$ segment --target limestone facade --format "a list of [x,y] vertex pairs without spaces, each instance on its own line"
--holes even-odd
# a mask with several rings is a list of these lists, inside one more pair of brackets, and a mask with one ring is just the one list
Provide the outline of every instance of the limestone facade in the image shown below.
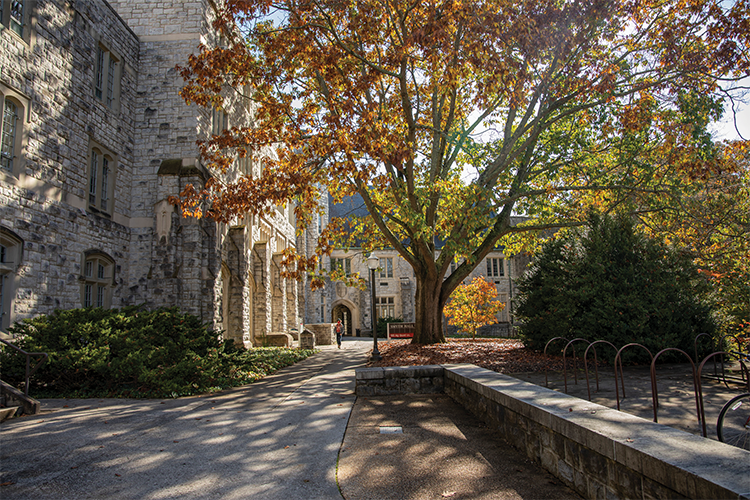
[[[3,115],[3,160],[0,169],[0,263],[2,331],[13,321],[40,314],[87,305],[113,307],[141,304],[148,306],[178,306],[223,330],[225,337],[250,346],[266,334],[298,329],[304,312],[304,287],[283,278],[279,272],[280,252],[298,244],[291,207],[279,207],[271,217],[240,217],[229,225],[184,217],[166,200],[192,182],[200,188],[210,175],[201,162],[195,142],[220,129],[249,124],[253,111],[233,90],[226,93],[222,109],[213,111],[186,105],[178,94],[183,82],[175,68],[202,44],[213,46],[222,42],[211,27],[219,0],[28,0],[20,2],[23,11],[3,9],[0,61],[0,93]],[[230,177],[242,172],[259,176],[260,157],[273,151],[258,151],[254,162],[239,160]]]
[[[349,336],[372,330],[371,311],[371,288],[370,271],[367,266],[368,253],[355,248],[350,250],[338,249],[333,251],[330,258],[336,265],[343,261],[345,268],[365,279],[367,288],[348,287],[342,282],[327,281],[325,288],[320,292],[324,299],[320,306],[327,321],[334,322],[341,319]],[[415,303],[416,279],[410,265],[392,249],[375,250],[380,260],[380,267],[375,274],[376,318],[387,317],[399,318],[405,322],[413,322],[415,317]],[[529,263],[529,257],[524,254],[506,257],[501,250],[489,253],[463,282],[468,283],[476,277],[481,277],[493,283],[497,290],[498,300],[506,306],[496,317],[498,322],[481,332],[505,336],[512,334],[512,299],[517,292],[515,282],[525,271]],[[445,333],[455,333],[456,329],[444,322]]]

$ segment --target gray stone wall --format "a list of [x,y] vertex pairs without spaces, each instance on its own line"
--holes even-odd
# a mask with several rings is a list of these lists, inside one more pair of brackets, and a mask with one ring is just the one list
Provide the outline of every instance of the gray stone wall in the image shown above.
[[[186,105],[178,93],[184,83],[175,69],[203,44],[214,46],[221,41],[211,27],[217,3],[211,0],[39,0],[33,4],[33,34],[25,41],[7,29],[0,31],[3,47],[0,57],[0,93],[13,92],[25,101],[24,142],[18,168],[8,174],[0,170],[0,224],[24,240],[23,259],[13,279],[12,320],[80,305],[83,252],[97,249],[115,260],[115,279],[111,289],[111,305],[176,306],[226,330],[228,338],[251,345],[254,335],[298,327],[300,295],[295,284],[279,281],[281,294],[275,302],[270,277],[272,256],[295,244],[294,219],[288,208],[264,217],[240,217],[226,224],[183,217],[167,200],[191,183],[200,188],[212,173],[200,162],[196,140],[206,139],[212,130],[211,110]],[[89,153],[92,143],[101,146],[118,157],[112,213],[95,212],[88,205]],[[110,108],[94,98],[94,70],[97,45],[101,45],[121,62],[119,103]],[[229,88],[223,102],[230,127],[250,125],[254,109]],[[260,162],[249,165],[254,176],[260,175]],[[225,181],[238,178],[236,167],[226,174]],[[271,148],[256,154],[274,156]],[[230,270],[222,279],[222,268]]]
[[[84,250],[96,250],[107,253],[115,262],[115,278],[110,291],[112,306],[121,306],[126,300],[129,269],[130,207],[134,147],[133,110],[136,93],[137,39],[105,2],[99,0],[64,2],[38,0],[33,11],[33,33],[27,42],[4,28],[0,34],[3,49],[0,53],[0,86],[23,96],[25,112],[21,118],[24,146],[16,158],[14,172],[0,172],[0,224],[16,233],[24,242],[23,259],[17,272],[10,315],[12,321],[61,308],[79,307],[81,303],[81,277]],[[114,207],[110,214],[90,210],[86,199],[90,148],[94,142],[116,155],[117,168],[114,186]],[[94,74],[96,47],[101,43],[122,61],[119,105],[111,109],[94,98]]]

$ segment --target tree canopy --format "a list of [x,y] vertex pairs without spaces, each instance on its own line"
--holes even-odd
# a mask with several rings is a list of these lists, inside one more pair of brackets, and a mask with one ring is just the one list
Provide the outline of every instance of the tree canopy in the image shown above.
[[[513,249],[518,236],[550,228],[580,225],[589,207],[603,212],[671,204],[699,167],[713,173],[715,150],[708,145],[706,126],[719,115],[732,82],[748,75],[750,36],[748,0],[730,3],[714,0],[492,0],[362,0],[350,3],[333,0],[227,0],[215,25],[226,34],[227,46],[201,48],[181,70],[186,82],[182,95],[188,103],[218,107],[225,91],[239,92],[255,105],[253,127],[235,127],[200,144],[205,163],[221,172],[236,159],[272,146],[275,152],[263,161],[263,175],[229,183],[217,175],[201,188],[188,188],[180,195],[184,212],[228,221],[240,213],[264,211],[269,205],[295,200],[297,221],[303,229],[318,210],[319,189],[326,189],[337,199],[359,193],[370,214],[354,221],[355,231],[345,234],[341,221],[332,220],[320,238],[315,256],[285,256],[290,276],[313,271],[321,255],[356,238],[368,249],[392,247],[412,266],[417,280],[415,343],[442,342],[442,310],[451,293],[486,255],[501,244]],[[529,216],[524,225],[511,224],[514,212]]]

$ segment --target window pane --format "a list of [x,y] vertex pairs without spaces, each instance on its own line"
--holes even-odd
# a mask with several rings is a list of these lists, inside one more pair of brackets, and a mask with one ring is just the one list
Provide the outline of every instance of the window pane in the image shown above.
[[92,285],[90,284],[86,284],[84,288],[84,301],[83,306],[86,307],[90,307],[92,304]]
[[0,328],[2,328],[2,320],[5,314],[4,307],[4,299],[5,289],[4,287],[6,275],[4,274],[0,274]]
[[487,261],[487,275],[491,277],[492,275],[492,268],[491,259],[488,258]]
[[87,277],[92,277],[93,267],[93,262],[88,260],[85,264],[84,276]]
[[96,307],[104,307],[104,293],[105,289],[103,286],[99,285],[98,287],[97,285],[97,290]]
[[0,245],[0,263],[5,263],[6,261],[6,257],[7,253],[6,247],[2,245]]
[[98,155],[96,151],[92,151],[91,170],[91,175],[89,189],[89,204],[96,204],[97,177],[98,165]]
[[10,23],[11,29],[15,32],[20,36],[23,36],[24,3],[23,0],[12,0],[11,3],[10,19]]
[[108,205],[108,182],[109,175],[108,160],[105,156],[102,162],[103,163],[102,172],[101,195],[100,208],[107,211]]
[[104,279],[105,277],[105,266],[100,263],[98,264],[98,268],[97,275],[98,279]]
[[111,108],[114,100],[114,85],[115,73],[116,61],[110,56],[108,68],[107,87],[107,106]]
[[101,47],[97,47],[96,63],[95,74],[95,97],[101,100],[103,95],[103,88],[104,78],[103,74],[104,70],[104,51]]
[[14,153],[16,129],[17,117],[17,107],[11,100],[4,100],[4,106],[2,129],[2,146],[0,158],[0,163],[2,167],[8,170],[12,170]]

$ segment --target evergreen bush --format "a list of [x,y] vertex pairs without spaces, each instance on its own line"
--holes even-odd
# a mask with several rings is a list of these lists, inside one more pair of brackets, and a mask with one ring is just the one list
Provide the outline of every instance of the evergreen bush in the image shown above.
[[[636,230],[632,222],[624,217],[608,217],[592,216],[584,229],[559,235],[544,244],[524,277],[518,281],[519,294],[515,311],[520,321],[520,335],[527,347],[539,350],[553,337],[582,338],[590,341],[607,340],[619,348],[629,343],[643,343],[654,355],[663,348],[676,347],[693,356],[694,338],[700,333],[714,333],[715,328],[708,299],[708,284],[687,256],[661,242],[647,237]],[[625,362],[651,362],[648,354],[641,349],[631,348],[624,353]],[[612,361],[615,351],[602,345],[597,351],[598,357]],[[684,355],[670,355],[664,360],[685,361]],[[578,343],[579,355],[585,348],[585,343]],[[565,343],[558,343],[555,348],[561,348]]]
[[[174,397],[208,392],[252,382],[280,368],[294,363],[312,354],[309,350],[274,348],[245,349],[235,347],[231,341],[222,341],[219,335],[193,315],[181,313],[178,308],[161,308],[151,311],[138,307],[127,307],[119,310],[95,308],[64,310],[22,321],[11,326],[9,332],[19,337],[15,345],[29,352],[48,352],[48,360],[33,377],[31,383],[34,397]],[[14,385],[22,385],[25,375],[25,357],[10,349],[3,348],[0,352],[3,379]]]

